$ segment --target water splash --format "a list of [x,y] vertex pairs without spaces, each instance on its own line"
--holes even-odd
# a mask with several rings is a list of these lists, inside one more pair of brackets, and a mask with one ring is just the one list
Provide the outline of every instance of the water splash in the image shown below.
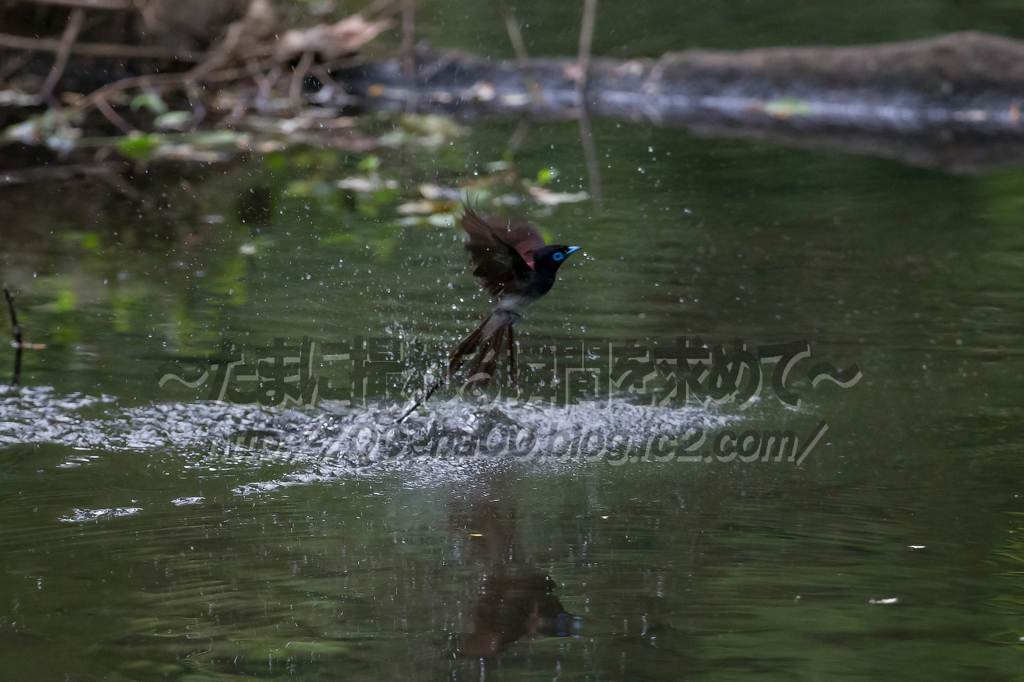
[[[110,396],[60,395],[47,386],[0,392],[0,443],[53,443],[88,452],[70,456],[61,466],[84,466],[96,460],[97,453],[116,451],[161,452],[183,459],[185,468],[213,470],[286,466],[288,472],[271,481],[257,481],[238,486],[234,492],[245,495],[270,491],[281,487],[412,466],[422,474],[455,476],[469,467],[505,461],[553,466],[613,459],[636,461],[659,459],[681,448],[688,435],[721,427],[736,417],[699,408],[682,409],[634,405],[622,399],[563,407],[508,401],[474,404],[458,399],[435,403],[399,424],[397,407],[368,407],[355,409],[328,402],[314,408],[268,408],[219,402],[158,403],[121,409]],[[181,504],[196,504],[196,498],[182,498]]]
[[59,518],[61,522],[79,523],[93,521],[98,521],[103,519],[116,518],[135,515],[143,510],[139,507],[128,507],[124,508],[84,509],[74,509],[72,515]]

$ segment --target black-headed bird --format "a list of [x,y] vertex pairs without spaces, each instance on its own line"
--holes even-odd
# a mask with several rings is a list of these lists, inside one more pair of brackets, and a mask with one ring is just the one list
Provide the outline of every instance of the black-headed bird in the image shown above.
[[548,292],[554,284],[557,272],[566,257],[579,250],[579,246],[546,245],[542,237],[526,222],[514,220],[484,219],[466,205],[461,223],[468,236],[465,246],[474,274],[482,288],[492,295],[496,302],[489,313],[477,327],[450,352],[447,376],[437,382],[398,419],[399,423],[403,421],[459,370],[469,356],[476,352],[470,366],[467,388],[487,386],[493,376],[503,346],[506,341],[509,363],[508,377],[514,378],[516,374],[516,360],[513,327],[520,320],[525,309]]
[[502,219],[484,219],[467,205],[461,224],[468,236],[465,246],[477,281],[495,300],[495,304],[479,326],[451,351],[447,376],[449,380],[472,353],[477,352],[471,363],[466,384],[468,388],[486,386],[494,374],[503,345],[507,341],[509,378],[516,377],[516,360],[513,328],[520,320],[525,309],[552,289],[559,268],[568,256],[579,250],[579,246],[546,245],[542,237],[526,222]]

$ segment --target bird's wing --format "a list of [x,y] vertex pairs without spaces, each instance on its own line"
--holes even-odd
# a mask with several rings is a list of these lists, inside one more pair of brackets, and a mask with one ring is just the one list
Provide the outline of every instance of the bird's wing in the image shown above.
[[546,245],[542,236],[527,223],[522,221],[511,221],[507,233],[502,235],[502,239],[513,246],[531,268],[533,267],[534,253]]
[[543,240],[533,229],[526,225],[506,226],[489,224],[467,205],[461,223],[469,237],[465,245],[471,261],[474,275],[485,290],[497,299],[515,293],[529,281],[532,275],[531,263],[533,251],[543,245]]

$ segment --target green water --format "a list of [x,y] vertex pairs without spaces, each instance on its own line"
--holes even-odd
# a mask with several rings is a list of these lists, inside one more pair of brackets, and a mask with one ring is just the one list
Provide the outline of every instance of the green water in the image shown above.
[[[853,5],[839,0],[819,0],[810,3],[787,0],[728,0],[720,3],[695,0],[662,2],[648,0],[640,2],[599,2],[593,54],[620,57],[657,57],[666,52],[694,47],[729,50],[780,45],[842,45],[918,39],[958,30],[976,30],[1017,38],[1024,37],[1024,4],[1017,0],[864,0]],[[419,5],[420,34],[434,46],[455,47],[506,59],[514,56],[503,25],[491,3],[455,3],[448,0],[429,0]],[[560,56],[576,54],[582,3],[535,0],[507,0],[521,25],[525,46],[532,56]]]
[[[527,362],[530,343],[549,337],[619,345],[641,338],[669,346],[680,336],[751,347],[806,340],[810,351],[785,384],[802,397],[799,410],[786,407],[770,388],[771,365],[764,365],[765,389],[753,405],[689,406],[621,388],[600,401],[545,408],[508,402],[477,408],[443,391],[411,421],[449,439],[431,455],[367,461],[336,430],[357,423],[387,430],[397,399],[379,392],[363,407],[335,401],[271,407],[206,402],[211,385],[157,384],[163,363],[212,356],[225,338],[247,348],[399,337],[418,349],[408,365],[435,364],[488,308],[467,270],[456,227],[399,224],[397,208],[427,182],[450,188],[491,176],[485,164],[501,159],[516,121],[478,123],[438,150],[383,150],[379,172],[397,188],[374,195],[338,190],[336,181],[358,174],[363,155],[299,149],[209,167],[153,165],[138,181],[142,203],[101,182],[4,189],[0,277],[16,295],[26,341],[47,346],[25,354],[21,391],[0,393],[0,680],[434,679],[1024,679],[1024,497],[1019,398],[1024,328],[1024,178],[1018,168],[970,178],[911,168],[894,161],[691,136],[685,131],[594,121],[605,201],[517,208],[551,240],[583,246],[560,271],[560,280],[517,328]],[[613,444],[603,456],[580,447],[567,458],[542,448],[529,457],[472,457],[451,452],[452,437],[467,419],[597,429],[622,436],[683,435],[695,425],[715,434],[792,429],[803,442],[824,419],[829,429],[801,464],[712,456],[663,463]],[[816,34],[808,15],[770,3],[728,3],[732,24],[705,11],[689,26],[724,48],[757,44],[898,39],[972,25],[1014,35],[1012,6],[902,3],[903,22],[874,23],[882,2],[846,27],[835,2],[814,5],[829,33]],[[577,125],[535,124],[514,165],[521,178],[557,167],[551,190],[572,193],[588,187]],[[691,40],[650,19],[647,7],[613,24],[632,37],[602,38],[629,53],[657,52]],[[225,456],[234,433],[272,427],[284,446]],[[863,372],[855,386],[812,385],[807,370],[819,360]],[[538,52],[570,51],[568,30],[542,31]],[[426,31],[446,32],[447,20],[425,9]],[[14,350],[3,350],[0,371],[9,374]]]

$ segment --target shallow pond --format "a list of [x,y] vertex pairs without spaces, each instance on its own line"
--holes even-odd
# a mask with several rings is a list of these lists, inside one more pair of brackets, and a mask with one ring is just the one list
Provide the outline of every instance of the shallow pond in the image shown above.
[[[0,277],[15,294],[26,342],[47,345],[25,353],[20,389],[0,389],[0,651],[5,679],[131,680],[284,679],[731,679],[755,673],[764,678],[1018,679],[1024,650],[1024,528],[1019,394],[1024,328],[1024,181],[1018,169],[960,177],[872,158],[694,136],[684,131],[594,120],[604,199],[544,206],[528,194],[574,195],[589,188],[576,123],[534,123],[512,165],[500,165],[517,122],[501,120],[443,132],[430,149],[411,144],[364,154],[298,148],[219,165],[149,168],[138,191],[96,182],[4,190]],[[523,377],[498,395],[461,397],[446,387],[398,427],[402,407],[489,306],[466,267],[460,233],[440,201],[431,217],[404,206],[441,189],[466,187],[535,222],[549,240],[580,245],[553,289],[518,325]],[[679,358],[699,354],[705,343],[709,369],[743,365],[739,393],[712,386],[706,403],[687,393]],[[683,47],[622,20],[627,53]],[[712,47],[807,41],[795,33],[741,33]],[[831,18],[834,42],[915,37],[913,21],[900,35],[864,35]],[[764,446],[789,430],[799,443],[779,456]],[[563,35],[549,30],[540,44],[565,51]],[[387,135],[400,121],[381,118],[367,132]],[[761,7],[749,21],[763,27],[773,8]],[[0,354],[0,372],[10,373],[14,352]]]

